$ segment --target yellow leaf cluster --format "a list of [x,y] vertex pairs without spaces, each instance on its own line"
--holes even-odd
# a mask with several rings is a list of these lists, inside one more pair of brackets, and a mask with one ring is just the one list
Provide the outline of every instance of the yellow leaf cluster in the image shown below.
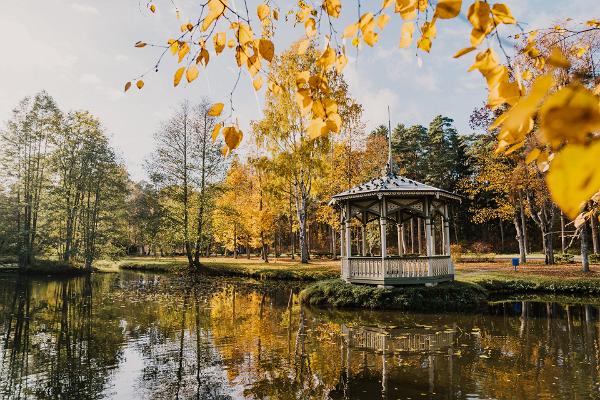
[[569,218],[574,219],[579,213],[587,201],[596,193],[600,190],[600,170],[598,167],[598,161],[600,158],[600,141],[597,141],[588,146],[577,144],[567,146],[558,153],[557,153],[552,161],[552,166],[546,176],[546,181],[551,191],[552,198],[561,208]]

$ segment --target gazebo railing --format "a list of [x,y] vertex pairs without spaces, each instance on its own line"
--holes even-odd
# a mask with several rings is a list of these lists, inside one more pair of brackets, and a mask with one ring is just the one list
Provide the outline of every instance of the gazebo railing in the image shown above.
[[383,258],[379,257],[355,257],[343,258],[342,263],[342,276],[352,281],[354,279],[372,279],[399,278],[422,278],[451,275],[454,273],[452,262],[450,256],[444,255],[437,255],[435,256],[400,257],[396,256]]

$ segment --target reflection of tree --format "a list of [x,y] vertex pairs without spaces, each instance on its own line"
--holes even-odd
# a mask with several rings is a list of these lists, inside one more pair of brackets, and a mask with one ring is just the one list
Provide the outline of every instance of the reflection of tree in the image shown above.
[[80,399],[97,398],[105,388],[109,376],[108,365],[115,365],[118,361],[120,352],[121,332],[116,321],[100,317],[93,313],[92,281],[90,277],[80,278],[55,282],[33,282],[19,276],[16,282],[13,299],[5,325],[2,367],[2,393],[9,393],[15,398],[35,396],[37,398],[76,398]]

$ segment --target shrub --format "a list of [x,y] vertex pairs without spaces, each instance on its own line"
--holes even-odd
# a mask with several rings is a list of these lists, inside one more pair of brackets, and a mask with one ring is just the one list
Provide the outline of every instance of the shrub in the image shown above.
[[573,255],[566,253],[555,253],[554,255],[554,259],[555,263],[560,264],[564,264],[573,263],[574,261],[574,255]]
[[450,247],[450,251],[452,259],[455,262],[461,262],[463,257],[463,246],[460,244],[452,244]]
[[471,247],[471,251],[477,255],[485,254],[488,253],[492,253],[493,249],[491,245],[487,243],[481,241],[477,241],[473,243]]
[[589,257],[589,262],[595,264],[596,264],[600,263],[600,254],[590,254]]

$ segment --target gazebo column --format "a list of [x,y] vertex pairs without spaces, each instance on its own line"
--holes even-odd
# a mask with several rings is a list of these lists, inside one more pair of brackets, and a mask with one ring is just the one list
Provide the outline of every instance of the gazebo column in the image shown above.
[[428,263],[427,261],[428,269],[428,276],[433,276],[433,270],[431,261],[432,251],[432,243],[433,245],[432,238],[431,220],[430,209],[430,201],[427,197],[424,202],[425,214],[425,228],[426,254],[428,258]]
[[362,215],[361,236],[361,254],[362,256],[366,256],[366,247],[367,249],[366,242],[366,230],[367,218],[367,214],[366,210],[363,210]]
[[[445,255],[451,256],[450,242],[449,221],[449,216],[448,207],[445,203],[444,208],[443,228],[444,236],[444,241]],[[454,275],[454,267],[453,263],[451,259],[449,259],[448,263],[448,273]]]
[[350,220],[351,216],[351,209],[350,202],[348,202],[347,205],[346,215],[345,222],[345,255],[347,258],[351,257],[351,245],[352,247],[351,238]]
[[436,222],[436,218],[435,214],[430,217],[431,243],[431,254],[427,254],[430,255],[436,255],[436,234],[435,230]]
[[397,225],[398,249],[398,253],[400,256],[404,255],[405,250],[404,241],[404,225],[402,221],[402,213],[398,213],[397,221]]
[[381,206],[380,225],[380,234],[381,252],[381,256],[384,260],[387,255],[387,248],[386,221],[387,207],[385,197],[382,200]]

